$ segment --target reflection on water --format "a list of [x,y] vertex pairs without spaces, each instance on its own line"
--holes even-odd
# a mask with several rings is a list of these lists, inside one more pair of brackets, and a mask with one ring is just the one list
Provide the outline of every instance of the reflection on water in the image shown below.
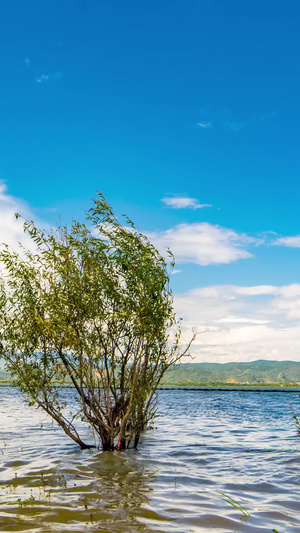
[[[148,431],[142,440],[139,451],[101,453],[90,450],[82,451],[39,410],[27,408],[17,390],[7,387],[0,387],[0,455],[2,459],[0,470],[0,531],[49,532],[110,532],[114,533],[157,532],[203,533],[212,531],[256,533],[273,531],[295,533],[300,533],[300,493],[299,489],[300,439],[295,430],[289,404],[293,404],[296,411],[300,412],[300,402],[298,394],[215,391],[161,391],[159,414],[154,431]],[[232,499],[234,506],[226,502],[221,492]],[[83,428],[87,440],[92,438],[87,428]],[[249,513],[250,517],[244,515],[241,507]]]

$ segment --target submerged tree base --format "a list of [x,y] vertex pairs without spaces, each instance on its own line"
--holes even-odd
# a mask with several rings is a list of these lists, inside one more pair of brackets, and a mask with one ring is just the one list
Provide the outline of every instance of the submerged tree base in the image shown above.
[[97,448],[96,445],[91,445],[83,443],[84,444],[80,444],[81,451],[82,450],[91,449],[95,449]]

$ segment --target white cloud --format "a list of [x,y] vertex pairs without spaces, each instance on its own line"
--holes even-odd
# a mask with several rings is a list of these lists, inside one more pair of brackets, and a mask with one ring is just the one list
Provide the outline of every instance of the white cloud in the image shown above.
[[176,209],[180,209],[189,208],[194,210],[203,208],[208,207],[212,207],[211,204],[200,204],[197,199],[186,196],[176,196],[174,197],[166,197],[161,200],[166,206]]
[[171,275],[175,275],[182,272],[181,271],[180,269],[174,269],[173,271],[172,269]]
[[228,285],[214,286],[194,289],[188,293],[176,295],[174,301],[177,314],[183,318],[184,330],[184,342],[190,337],[192,331],[206,331],[198,336],[192,350],[196,361],[209,361],[222,362],[265,359],[299,360],[300,346],[300,283],[286,286],[275,286],[267,285],[247,287]]
[[231,324],[238,323],[243,324],[241,323],[252,324],[266,324],[270,322],[267,320],[255,319],[247,317],[241,317],[229,316],[218,320],[217,321],[217,322],[222,323],[227,323]]
[[212,123],[210,122],[198,122],[197,125],[202,128],[204,129],[208,129],[212,128]]
[[276,246],[282,246],[294,248],[300,248],[300,235],[297,235],[295,236],[281,237],[275,240],[272,244]]
[[27,249],[32,249],[32,242],[28,235],[24,233],[23,226],[24,219],[22,218],[16,219],[15,213],[19,213],[23,217],[32,221],[33,216],[29,208],[25,202],[8,194],[5,183],[0,181],[0,247],[4,244],[8,244],[12,249],[17,250],[21,242]]
[[211,120],[206,120],[203,118],[208,116],[205,109],[202,109],[201,112],[203,120],[197,122],[197,126],[202,129],[215,129],[224,128],[233,132],[239,132],[248,127],[254,125],[259,126],[259,124],[267,121],[276,117],[276,112],[270,112],[249,116],[251,117],[243,117],[237,120],[230,109],[225,109],[221,112],[210,113]]
[[237,287],[236,290],[236,294],[247,296],[257,296],[274,294],[275,290],[276,292],[276,287],[274,287],[270,285],[258,285],[260,286],[244,287]]
[[168,248],[173,252],[177,263],[196,263],[201,265],[220,264],[230,263],[239,259],[252,258],[252,254],[245,248],[251,244],[257,244],[258,241],[244,234],[240,234],[230,229],[224,228],[220,226],[207,223],[199,223],[189,224],[185,223],[164,231],[148,232],[147,236],[162,253]]
[[49,77],[51,76],[43,74],[38,78],[36,78],[37,83],[42,83],[47,81],[51,78]]
[[25,62],[25,66],[29,68],[31,65],[31,60],[27,57],[25,57],[24,64]]
[[43,74],[40,76],[36,78],[36,82],[40,84],[43,83],[53,80],[59,81],[62,77],[62,72],[60,71],[58,71],[53,74]]

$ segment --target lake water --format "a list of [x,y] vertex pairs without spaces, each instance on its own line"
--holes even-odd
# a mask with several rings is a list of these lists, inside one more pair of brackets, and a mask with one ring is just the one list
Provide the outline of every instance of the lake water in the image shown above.
[[[36,533],[65,532],[149,533],[153,532],[178,533],[232,532],[259,533],[272,531],[300,533],[300,442],[291,413],[290,402],[300,415],[300,399],[297,393],[190,391],[159,391],[159,415],[155,422],[155,428],[144,435],[138,451],[112,452],[82,451],[39,410],[27,407],[16,389],[0,386],[0,453],[1,457],[0,480],[0,531]],[[223,500],[229,498],[237,508]]]

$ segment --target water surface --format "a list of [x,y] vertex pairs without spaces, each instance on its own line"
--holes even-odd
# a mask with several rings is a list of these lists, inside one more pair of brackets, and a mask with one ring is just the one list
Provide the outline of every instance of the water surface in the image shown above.
[[[2,459],[0,471],[0,531],[36,533],[65,532],[95,532],[128,533],[175,532],[179,533],[232,532],[259,533],[272,531],[300,533],[300,440],[292,419],[290,402],[300,414],[300,399],[297,393],[214,391],[159,391],[159,415],[155,422],[155,429],[145,433],[138,451],[118,452],[81,451],[42,411],[25,406],[20,394],[14,388],[0,387],[0,454]],[[93,435],[84,427],[85,440],[93,441]],[[224,501],[231,497],[237,508]]]

